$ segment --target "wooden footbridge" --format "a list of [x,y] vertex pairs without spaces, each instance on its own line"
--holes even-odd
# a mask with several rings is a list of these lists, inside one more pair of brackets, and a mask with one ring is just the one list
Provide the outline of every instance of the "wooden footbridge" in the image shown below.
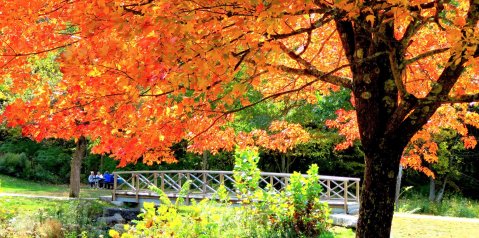
[[[213,198],[222,183],[230,195],[230,201],[234,203],[239,201],[237,194],[234,188],[235,182],[232,171],[201,171],[179,170],[171,170],[169,171],[136,171],[114,172],[114,184],[112,198],[113,201],[133,202],[140,203],[147,201],[159,202],[159,195],[147,187],[154,185],[161,189],[172,199],[176,199],[179,195],[182,184],[189,180],[191,181],[190,191],[185,198],[188,202],[191,199]],[[323,188],[320,199],[326,202],[334,209],[340,209],[340,212],[347,213],[358,209],[359,205],[360,179],[347,177],[325,176],[320,175],[319,181]],[[262,172],[258,187],[264,188],[269,187],[279,192],[288,185],[291,174]]]

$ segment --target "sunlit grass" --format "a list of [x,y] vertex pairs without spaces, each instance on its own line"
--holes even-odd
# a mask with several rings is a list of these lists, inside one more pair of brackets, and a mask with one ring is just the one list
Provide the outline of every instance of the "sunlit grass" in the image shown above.
[[[393,220],[392,233],[392,238],[468,238],[477,238],[479,233],[479,220],[475,219],[444,220],[425,217],[418,218],[402,217],[395,216]],[[343,238],[355,238],[354,230],[340,227],[333,227],[332,232],[334,233],[334,237]]]
[[453,237],[468,238],[477,238],[479,233],[479,222],[472,219],[468,221],[466,219],[462,220],[445,220],[425,218],[394,217],[393,222],[392,233],[394,238],[404,238],[408,237],[423,238],[429,237],[440,238],[449,238]]

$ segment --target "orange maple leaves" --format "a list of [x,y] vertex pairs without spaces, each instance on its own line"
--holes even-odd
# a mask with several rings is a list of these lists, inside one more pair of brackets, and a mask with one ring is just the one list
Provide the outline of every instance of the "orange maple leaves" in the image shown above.
[[[473,149],[477,145],[477,141],[475,137],[468,134],[467,124],[479,128],[479,114],[468,110],[468,104],[455,104],[453,105],[445,105],[439,108],[435,114],[431,118],[424,128],[414,135],[402,156],[401,163],[405,168],[409,167],[422,172],[429,176],[434,176],[433,171],[423,164],[423,161],[430,163],[435,163],[438,159],[438,147],[437,143],[433,138],[435,134],[439,134],[444,129],[450,129],[458,132],[458,136],[460,136],[465,149]],[[341,109],[336,112],[337,116],[336,120],[329,120],[325,123],[328,127],[338,129],[338,133],[344,136],[345,140],[335,146],[336,151],[346,149],[352,146],[354,142],[360,138],[355,110],[345,110]]]
[[[360,14],[377,12],[382,19],[369,17],[368,25],[374,27],[385,22],[395,22],[394,33],[396,40],[404,39],[407,24],[419,16],[430,22],[416,31],[406,49],[405,73],[389,85],[394,89],[395,84],[404,83],[404,91],[419,98],[436,89],[435,84],[447,58],[457,53],[464,44],[471,48],[464,53],[473,54],[479,34],[478,27],[467,29],[466,38],[461,32],[469,5],[466,1],[445,5],[447,17],[452,21],[442,25],[430,19],[436,15],[436,9],[432,7],[410,11],[429,1],[386,1],[380,10],[365,6],[363,1],[277,1],[270,3],[244,0],[238,1],[139,1],[48,1],[32,0],[30,1],[0,1],[0,66],[0,76],[11,81],[11,92],[22,94],[29,91],[33,96],[25,100],[17,100],[7,108],[4,115],[12,126],[22,126],[25,134],[40,140],[47,137],[74,138],[85,135],[95,142],[94,153],[110,153],[122,160],[122,164],[135,161],[141,156],[147,163],[173,160],[169,146],[186,138],[191,140],[191,150],[200,151],[209,148],[214,151],[233,148],[235,144],[244,145],[257,145],[284,151],[308,139],[307,134],[298,125],[275,122],[268,132],[237,133],[227,127],[236,109],[256,103],[244,95],[245,90],[253,89],[262,93],[265,98],[276,100],[305,100],[314,103],[318,92],[325,94],[342,86],[352,88],[352,72],[334,20],[356,20]],[[63,78],[58,82],[49,82],[34,74],[27,56],[41,55],[57,49]],[[477,58],[469,58],[465,71],[449,96],[456,97],[479,92],[477,79],[479,64]],[[338,111],[338,122],[328,122],[346,136],[346,142],[338,145],[337,149],[349,146],[357,136],[355,115],[346,111]],[[441,119],[432,119],[430,128],[448,123],[462,135],[466,147],[473,147],[474,141],[455,120],[441,123]],[[461,112],[454,112],[460,122],[477,125],[478,116]]]

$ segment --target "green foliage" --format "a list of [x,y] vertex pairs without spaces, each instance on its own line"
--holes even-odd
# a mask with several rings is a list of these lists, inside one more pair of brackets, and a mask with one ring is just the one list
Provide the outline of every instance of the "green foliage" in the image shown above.
[[456,194],[450,195],[444,197],[442,202],[432,202],[428,200],[427,196],[415,193],[405,198],[400,200],[399,207],[399,212],[409,212],[414,211],[415,213],[445,216],[475,218],[479,218],[479,202],[471,199],[466,198]]
[[252,216],[259,216],[259,221],[263,221],[265,228],[257,235],[263,237],[316,237],[327,232],[330,226],[329,213],[329,209],[326,203],[321,202],[319,199],[322,189],[319,180],[318,169],[317,165],[312,165],[308,171],[308,176],[306,177],[296,172],[291,175],[289,183],[285,190],[278,193],[270,187],[268,191],[260,193],[255,193],[256,197],[252,199],[258,202],[252,204]]
[[255,150],[238,150],[235,154],[235,164],[233,172],[233,176],[235,180],[235,184],[239,198],[245,203],[249,203],[249,198],[259,189],[258,185],[260,178],[260,171],[257,166],[259,159],[259,153]]
[[18,138],[13,136],[7,138],[7,140],[0,144],[0,173],[31,180],[42,181],[53,183],[65,183],[69,181],[71,152],[72,144],[64,141],[46,140],[39,143],[26,138]]
[[259,187],[260,172],[256,165],[259,159],[257,151],[241,150],[235,154],[236,163],[234,173],[237,186],[236,190],[241,193],[241,206],[232,206],[227,202],[228,194],[224,187],[219,189],[217,196],[221,202],[205,199],[199,202],[192,200],[189,206],[182,205],[187,194],[190,182],[185,183],[181,190],[179,198],[173,204],[164,192],[155,187],[150,188],[160,195],[161,204],[156,209],[153,203],[145,203],[143,212],[134,226],[126,226],[123,234],[113,230],[109,232],[110,236],[115,238],[146,237],[294,237],[330,237],[328,230],[330,226],[329,210],[326,204],[319,201],[320,194],[322,189],[319,183],[318,168],[315,164],[308,171],[308,177],[303,177],[299,172],[291,176],[290,183],[284,191],[278,193],[270,187],[264,190]]
[[83,231],[90,237],[97,237],[104,233],[99,228],[104,224],[100,224],[95,221],[97,217],[101,216],[103,209],[109,204],[95,200],[55,200],[36,198],[4,197],[0,197],[0,237],[75,237]]
[[[242,222],[238,222],[244,218],[238,216],[238,210],[234,208],[229,208],[226,204],[218,203],[214,201],[205,199],[198,203],[193,200],[190,206],[182,206],[183,200],[178,199],[173,205],[164,192],[158,189],[153,188],[160,196],[161,203],[156,209],[153,203],[144,203],[144,212],[138,217],[142,220],[136,221],[136,226],[125,226],[126,232],[120,235],[117,231],[111,230],[109,233],[111,237],[120,237],[124,238],[135,237],[229,237],[244,237],[247,233],[242,226]],[[189,185],[187,182],[182,188],[180,197],[184,197],[188,190]]]
[[27,164],[27,159],[25,154],[23,153],[21,154],[7,153],[0,156],[0,173],[4,173],[5,174],[14,176],[19,177],[21,176]]

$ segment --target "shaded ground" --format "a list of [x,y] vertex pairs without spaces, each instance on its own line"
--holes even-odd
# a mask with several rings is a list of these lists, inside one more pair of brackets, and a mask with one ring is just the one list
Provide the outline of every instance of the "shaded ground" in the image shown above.
[[[44,184],[36,182],[28,181],[23,180],[3,175],[0,175],[1,186],[0,187],[0,193],[18,194],[43,196],[50,197],[68,197],[69,189],[67,185],[62,185]],[[80,197],[87,198],[97,198],[101,196],[110,195],[112,190],[100,189],[93,189],[86,185],[81,185]]]

